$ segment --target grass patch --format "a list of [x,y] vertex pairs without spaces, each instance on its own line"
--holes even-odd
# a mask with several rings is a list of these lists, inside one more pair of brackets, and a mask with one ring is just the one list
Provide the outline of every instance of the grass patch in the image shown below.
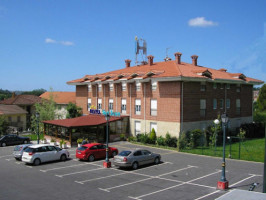
[[[29,134],[31,135],[26,135],[26,137],[29,137],[31,141],[37,141],[37,134]],[[44,134],[39,134],[40,138],[40,140],[43,140],[44,138]]]
[[[230,143],[228,142],[226,143],[225,154],[226,158],[245,160],[247,161],[264,162],[265,144],[265,139],[263,138],[261,139],[244,139],[240,144],[239,142],[231,144],[231,151],[230,148]],[[207,147],[197,147],[199,148],[181,150],[180,152],[184,152],[194,154],[200,155],[204,155],[216,157],[221,157],[222,159],[223,153],[223,147],[221,146],[217,146],[215,152],[215,148]],[[155,147],[164,149],[173,150],[177,151],[177,148],[175,148],[150,144],[145,144],[137,142],[130,141],[131,143],[146,146]]]

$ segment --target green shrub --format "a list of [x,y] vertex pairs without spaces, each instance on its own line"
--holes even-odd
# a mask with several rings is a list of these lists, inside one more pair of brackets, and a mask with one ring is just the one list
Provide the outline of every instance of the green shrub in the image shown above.
[[125,134],[120,134],[120,140],[123,141],[126,139]]
[[77,141],[78,144],[81,144],[83,140],[82,138],[78,138]]
[[135,142],[137,141],[137,138],[132,136],[131,135],[128,139],[129,143],[130,141]]
[[156,140],[156,133],[153,127],[152,130],[149,136],[149,141],[150,139],[149,143],[154,144],[155,144]]
[[199,146],[202,146],[202,137],[204,137],[204,132],[203,134],[202,130],[198,129],[195,129],[191,131],[190,134],[190,146],[191,148],[195,148]]
[[167,146],[172,147],[177,147],[177,138],[175,137],[171,137],[171,134],[170,136],[169,132],[166,133],[165,143]]
[[178,149],[181,150],[186,149],[188,147],[189,141],[189,137],[188,137],[186,132],[183,132],[179,138],[178,143]]
[[165,138],[163,136],[159,136],[158,138],[157,136],[156,144],[162,146],[166,145],[165,144]]
[[137,142],[141,142],[141,143],[145,144],[150,142],[149,135],[145,133],[140,133],[142,134],[138,134],[137,137]]

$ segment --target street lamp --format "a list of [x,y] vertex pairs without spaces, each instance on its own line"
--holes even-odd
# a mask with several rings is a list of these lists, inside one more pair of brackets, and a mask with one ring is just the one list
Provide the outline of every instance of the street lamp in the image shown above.
[[215,128],[215,157],[216,155],[216,150],[217,144],[216,146],[217,140],[217,125],[221,122],[217,119],[214,120]]
[[111,166],[111,162],[109,160],[108,155],[109,151],[108,153],[109,150],[108,145],[108,140],[109,136],[108,131],[108,122],[110,118],[110,116],[108,112],[105,116],[106,122],[106,159],[103,163],[103,167],[108,168],[112,167]]
[[220,181],[218,181],[217,186],[218,189],[222,189],[223,190],[228,189],[228,181],[226,180],[225,173],[225,165],[226,167],[225,160],[225,147],[226,131],[226,126],[228,122],[229,119],[226,113],[225,113],[221,115],[221,119],[223,128],[223,157],[222,168],[222,172]]
[[40,115],[37,111],[35,114],[37,121],[37,144],[39,144],[39,119]]

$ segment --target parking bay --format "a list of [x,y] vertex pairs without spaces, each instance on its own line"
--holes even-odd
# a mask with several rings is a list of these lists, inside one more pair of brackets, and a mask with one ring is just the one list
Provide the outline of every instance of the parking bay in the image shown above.
[[[82,162],[75,159],[75,149],[69,149],[71,154],[71,160],[64,162],[56,162],[45,164],[38,166],[31,166],[25,165],[16,161],[10,157],[4,155],[0,155],[0,162],[6,162],[12,165],[19,170],[25,171],[25,169],[30,170],[24,174],[38,174],[38,178],[46,180],[52,180],[48,188],[42,188],[48,190],[56,183],[66,187],[72,187],[65,191],[65,196],[72,197],[86,196],[86,191],[90,193],[90,197],[95,199],[104,197],[106,199],[196,199],[213,199],[227,192],[216,190],[216,184],[220,177],[220,165],[221,159],[177,153],[167,150],[151,148],[150,150],[161,154],[163,162],[158,165],[149,165],[133,171],[129,169],[119,169],[115,167],[107,169],[102,167],[103,160],[99,160],[94,162]],[[249,184],[256,181],[262,183],[262,176],[257,172],[262,171],[262,165],[258,163],[254,163],[234,161],[230,161],[227,168],[227,177],[231,186],[238,187],[242,189],[247,189]],[[120,151],[131,147],[137,146],[127,143],[115,143],[110,145],[117,146]],[[46,197],[54,195],[48,193]],[[30,185],[33,189],[36,185]],[[235,168],[238,166],[240,169]]]

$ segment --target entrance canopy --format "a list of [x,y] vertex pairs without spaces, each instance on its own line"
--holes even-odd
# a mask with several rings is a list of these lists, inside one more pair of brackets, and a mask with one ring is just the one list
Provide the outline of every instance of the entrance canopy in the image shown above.
[[[69,128],[83,127],[88,126],[95,126],[104,124],[107,122],[104,115],[98,115],[90,114],[88,115],[75,118],[67,119],[51,120],[47,121],[43,121],[44,124],[48,124],[58,126]],[[117,121],[122,119],[122,117],[117,117],[111,116],[109,120],[109,122]]]

